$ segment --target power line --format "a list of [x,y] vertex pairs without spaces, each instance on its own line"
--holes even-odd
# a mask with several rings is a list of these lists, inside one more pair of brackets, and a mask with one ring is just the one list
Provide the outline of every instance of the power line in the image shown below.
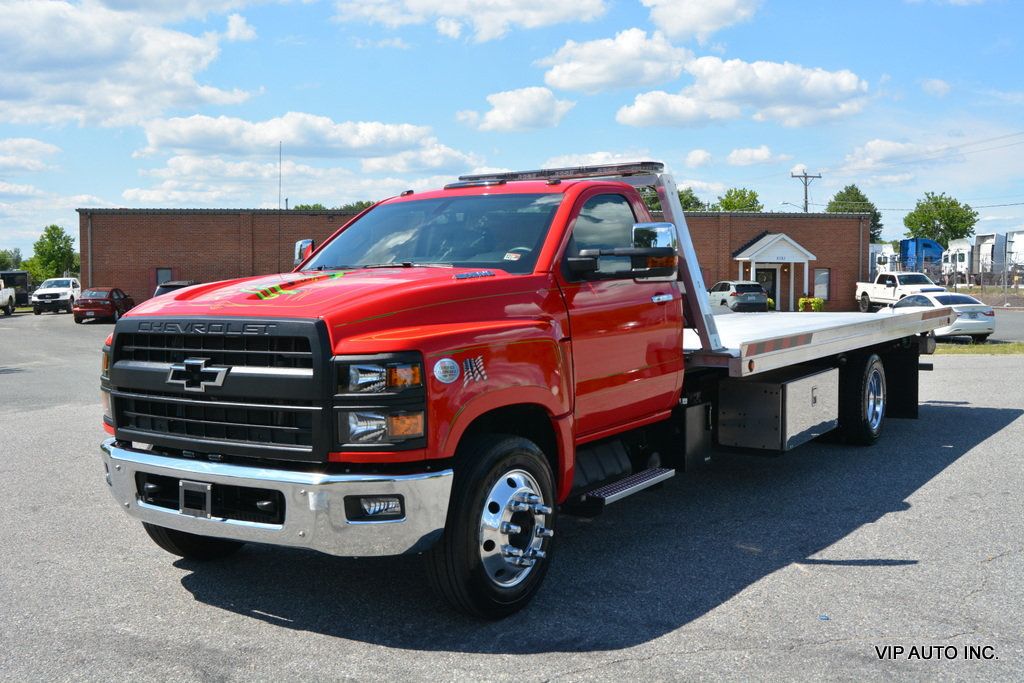
[[823,177],[819,174],[811,175],[807,174],[806,169],[800,174],[791,173],[791,177],[800,179],[802,181],[804,189],[804,206],[803,204],[804,213],[808,213],[808,188],[811,180]]

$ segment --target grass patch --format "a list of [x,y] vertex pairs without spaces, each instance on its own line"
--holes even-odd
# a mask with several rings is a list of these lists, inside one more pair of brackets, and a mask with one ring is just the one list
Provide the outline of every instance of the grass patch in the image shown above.
[[1007,355],[1024,354],[1024,342],[991,341],[981,344],[959,343],[939,343],[934,354],[938,355]]

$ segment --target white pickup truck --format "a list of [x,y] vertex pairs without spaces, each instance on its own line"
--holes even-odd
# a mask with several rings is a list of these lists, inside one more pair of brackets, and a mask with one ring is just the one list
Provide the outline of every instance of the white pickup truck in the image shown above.
[[11,287],[7,287],[3,279],[0,279],[0,308],[5,316],[10,316],[13,314],[15,305],[15,290]]
[[867,282],[856,282],[856,298],[861,312],[870,312],[878,308],[892,304],[911,294],[946,291],[944,287],[935,284],[925,274],[916,272],[899,272],[895,273],[879,273],[873,283]]

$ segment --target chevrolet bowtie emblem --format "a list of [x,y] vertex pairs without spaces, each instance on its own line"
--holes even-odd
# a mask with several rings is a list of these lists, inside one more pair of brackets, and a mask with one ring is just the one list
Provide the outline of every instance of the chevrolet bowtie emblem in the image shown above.
[[229,367],[207,367],[208,358],[188,358],[181,363],[171,365],[165,383],[182,385],[186,391],[197,392],[205,392],[208,386],[221,387],[230,369]]

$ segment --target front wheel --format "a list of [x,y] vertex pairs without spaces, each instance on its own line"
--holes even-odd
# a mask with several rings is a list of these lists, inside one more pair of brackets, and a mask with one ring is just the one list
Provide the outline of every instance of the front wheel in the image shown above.
[[878,439],[881,433],[887,398],[886,378],[883,363],[876,353],[865,356],[851,356],[840,370],[839,399],[839,431],[847,442],[857,445],[871,445]]
[[152,524],[143,522],[144,529],[153,541],[163,549],[170,553],[190,560],[207,561],[225,558],[237,552],[244,544],[243,542],[197,535]]
[[5,316],[9,316],[13,315],[14,309],[14,304],[13,300],[9,300],[7,304],[3,310]]
[[871,312],[872,308],[869,296],[865,293],[861,295],[859,302],[859,308],[860,312],[867,313]]
[[38,316],[39,315],[42,313],[41,309],[37,308],[33,308],[33,314]]
[[73,313],[74,301],[73,297],[68,299],[66,310],[67,313]]
[[476,440],[460,452],[444,536],[427,555],[427,573],[434,587],[451,606],[474,616],[495,619],[507,616],[525,607],[539,589],[550,563],[555,516],[553,474],[544,453],[531,441],[518,437],[503,435],[491,435]]

